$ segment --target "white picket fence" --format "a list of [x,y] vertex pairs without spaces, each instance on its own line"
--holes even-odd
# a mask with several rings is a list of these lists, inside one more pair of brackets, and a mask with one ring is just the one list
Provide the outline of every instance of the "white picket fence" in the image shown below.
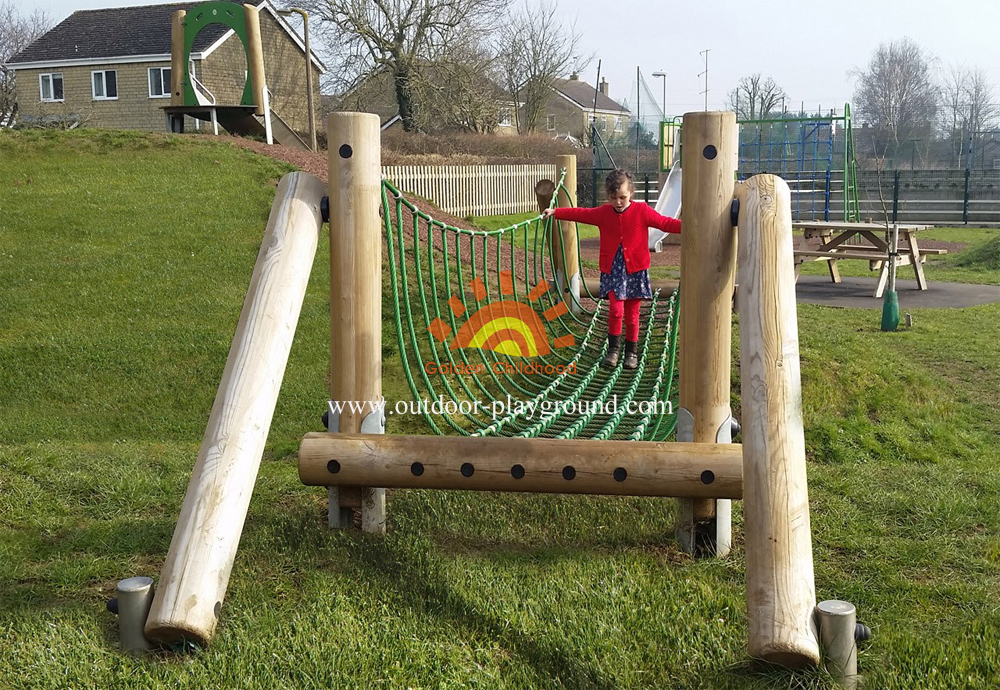
[[534,189],[537,182],[542,179],[557,181],[555,165],[416,166],[382,166],[382,175],[404,194],[408,192],[429,200],[445,212],[462,217],[504,215],[537,211],[537,204]]

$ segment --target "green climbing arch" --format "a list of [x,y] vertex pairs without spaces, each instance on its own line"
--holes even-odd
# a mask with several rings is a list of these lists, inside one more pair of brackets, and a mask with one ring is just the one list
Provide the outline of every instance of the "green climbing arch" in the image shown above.
[[198,100],[191,82],[190,69],[190,56],[196,36],[206,27],[212,24],[222,24],[232,29],[242,42],[247,62],[247,74],[240,105],[249,106],[255,105],[250,63],[251,49],[248,40],[248,29],[243,5],[231,2],[222,1],[197,4],[188,10],[184,18],[184,47],[182,84],[185,106],[198,106]]
[[[606,350],[606,306],[585,288],[578,314],[557,307],[562,301],[555,288],[555,267],[550,246],[554,222],[539,217],[496,231],[476,231],[457,228],[433,219],[409,201],[387,180],[381,187],[389,269],[391,312],[394,316],[398,353],[414,400],[439,403],[417,407],[435,433],[474,436],[504,436],[638,440],[664,440],[673,433],[677,421],[674,413],[660,414],[656,410],[676,410],[678,292],[662,297],[659,291],[643,306],[639,369],[629,371],[619,367],[611,371],[599,367]],[[452,349],[448,341],[477,310],[500,299],[529,303],[542,320],[548,342],[567,346],[551,348],[549,353],[527,359],[487,349],[465,347]],[[530,363],[550,373],[540,375],[523,366]]]

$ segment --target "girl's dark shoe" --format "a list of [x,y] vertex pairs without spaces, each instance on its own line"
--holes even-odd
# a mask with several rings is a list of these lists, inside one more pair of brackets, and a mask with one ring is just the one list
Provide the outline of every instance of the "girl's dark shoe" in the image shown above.
[[638,366],[638,342],[626,341],[625,346],[623,369],[635,370]]
[[618,365],[621,335],[608,335],[608,343],[606,355],[602,363],[602,367],[612,369]]

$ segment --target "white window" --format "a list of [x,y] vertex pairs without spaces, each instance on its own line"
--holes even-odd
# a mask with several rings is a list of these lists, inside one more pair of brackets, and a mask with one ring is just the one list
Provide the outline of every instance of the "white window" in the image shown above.
[[116,71],[112,70],[92,71],[92,92],[94,100],[109,100],[118,99]]
[[64,100],[63,83],[63,77],[62,73],[46,73],[39,76],[40,82],[40,98],[42,102],[60,102]]
[[623,123],[623,118],[621,117],[616,117],[615,120],[615,127],[614,131],[616,132],[620,132],[622,131]]
[[171,68],[167,67],[148,68],[149,98],[168,98],[171,94]]
[[511,117],[511,108],[501,108],[499,115],[499,126],[511,126],[512,122]]
[[556,129],[555,122],[555,114],[548,114],[546,120],[546,127],[547,131],[553,131]]

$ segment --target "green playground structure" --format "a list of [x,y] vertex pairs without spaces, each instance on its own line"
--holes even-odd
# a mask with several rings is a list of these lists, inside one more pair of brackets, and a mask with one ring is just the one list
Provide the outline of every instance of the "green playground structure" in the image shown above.
[[[232,134],[264,137],[268,144],[275,142],[304,150],[310,149],[297,134],[271,107],[270,92],[266,81],[259,12],[256,6],[221,1],[201,3],[188,10],[180,9],[174,12],[171,28],[171,71],[172,77],[170,105],[164,107],[168,131],[183,133],[185,116],[210,122],[214,133],[218,134],[220,125]],[[221,102],[196,78],[191,67],[191,56],[196,37],[203,29],[214,24],[221,24],[232,30],[241,41],[246,59],[246,75],[239,102]]]
[[[842,115],[791,116],[738,121],[739,135],[737,179],[742,181],[759,174],[774,174],[783,178],[789,186],[792,196],[792,216],[795,221],[841,219],[845,221],[860,221],[854,141],[850,104],[845,104]],[[682,142],[680,117],[660,122],[660,162],[662,171],[670,170],[675,161],[679,161]]]

